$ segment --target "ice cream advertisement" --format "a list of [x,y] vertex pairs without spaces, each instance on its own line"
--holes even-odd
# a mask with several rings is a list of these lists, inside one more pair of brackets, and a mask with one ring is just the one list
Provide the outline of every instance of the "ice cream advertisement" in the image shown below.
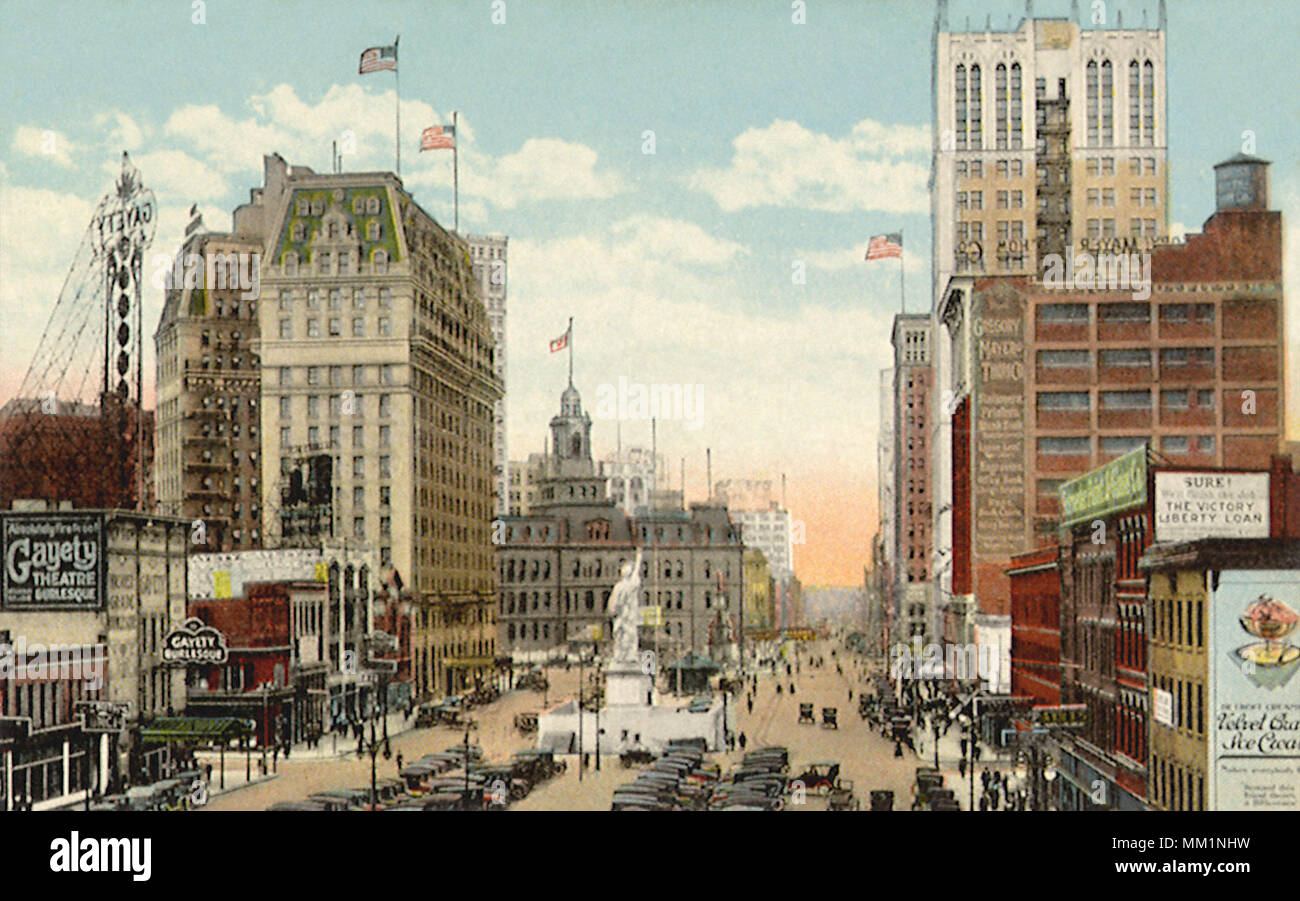
[[1221,810],[1300,810],[1300,681],[1294,677],[1300,668],[1300,647],[1297,643],[1297,626],[1300,622],[1300,581],[1294,571],[1223,571],[1211,601],[1211,716],[1210,752],[1215,794],[1214,808]]

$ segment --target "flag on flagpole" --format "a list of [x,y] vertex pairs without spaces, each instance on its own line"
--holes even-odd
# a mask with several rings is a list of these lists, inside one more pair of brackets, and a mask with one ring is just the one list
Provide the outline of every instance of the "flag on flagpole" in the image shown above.
[[455,125],[452,126],[431,126],[423,130],[421,134],[421,151],[441,149],[455,149]]
[[397,71],[397,43],[393,45],[368,48],[360,55],[359,74],[366,74],[377,71]]
[[549,349],[551,353],[558,352],[565,349],[568,345],[570,340],[572,327],[571,324],[563,335],[549,342]]
[[874,236],[870,238],[866,256],[866,261],[889,258],[902,258],[902,233],[890,233],[884,235]]

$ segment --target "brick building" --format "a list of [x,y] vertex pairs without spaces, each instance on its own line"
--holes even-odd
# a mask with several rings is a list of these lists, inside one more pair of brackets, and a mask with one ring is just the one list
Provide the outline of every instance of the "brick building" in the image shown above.
[[[1267,162],[1238,156],[1216,167],[1217,208],[1199,233],[1182,244],[1157,245],[1150,255],[1150,291],[1108,284],[1062,286],[1025,277],[952,277],[939,305],[951,367],[947,387],[953,403],[953,556],[957,619],[969,622],[974,613],[1005,614],[1009,606],[1008,562],[1013,554],[1053,542],[1060,519],[1059,491],[1063,482],[1147,443],[1178,466],[1263,468],[1282,445],[1285,402],[1281,213],[1268,210]],[[958,626],[949,640],[964,640]]]

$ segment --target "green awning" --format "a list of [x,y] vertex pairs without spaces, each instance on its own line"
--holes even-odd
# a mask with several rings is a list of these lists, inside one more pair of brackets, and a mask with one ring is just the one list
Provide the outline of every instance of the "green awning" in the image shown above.
[[251,734],[256,727],[252,720],[228,717],[166,717],[155,719],[140,729],[142,742],[161,743],[177,741],[212,742],[232,739]]

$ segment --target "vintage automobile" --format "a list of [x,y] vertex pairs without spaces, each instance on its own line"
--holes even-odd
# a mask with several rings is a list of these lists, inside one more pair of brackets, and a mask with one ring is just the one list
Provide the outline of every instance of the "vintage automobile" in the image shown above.
[[849,810],[856,811],[860,809],[860,803],[854,794],[854,785],[851,779],[838,779],[829,794],[829,809],[833,811],[842,810]]
[[655,758],[653,752],[648,749],[642,748],[634,748],[623,751],[620,755],[620,761],[623,767],[627,768],[638,765],[643,765],[652,763]]
[[792,788],[796,782],[801,783],[806,790],[812,790],[822,795],[828,795],[839,776],[840,764],[836,762],[817,762],[809,765],[808,769],[790,782]]
[[870,809],[873,811],[893,811],[894,793],[889,790],[872,790],[870,793]]
[[913,801],[911,806],[913,810],[929,809],[931,792],[943,788],[944,778],[938,770],[932,767],[917,767],[915,773],[915,779],[912,789]]
[[515,753],[512,760],[531,762],[533,769],[531,777],[534,782],[550,778],[565,771],[567,766],[565,761],[556,759],[554,752],[548,749],[525,749]]
[[514,721],[514,725],[517,730],[525,734],[531,734],[537,732],[538,728],[538,713],[529,711],[516,714]]
[[324,803],[309,800],[305,801],[299,801],[279,802],[272,805],[266,810],[270,811],[310,811],[317,812],[332,809]]
[[799,710],[798,723],[815,724],[814,703],[800,703]]
[[833,707],[822,707],[822,723],[823,727],[828,727],[838,729],[837,716],[837,708]]

